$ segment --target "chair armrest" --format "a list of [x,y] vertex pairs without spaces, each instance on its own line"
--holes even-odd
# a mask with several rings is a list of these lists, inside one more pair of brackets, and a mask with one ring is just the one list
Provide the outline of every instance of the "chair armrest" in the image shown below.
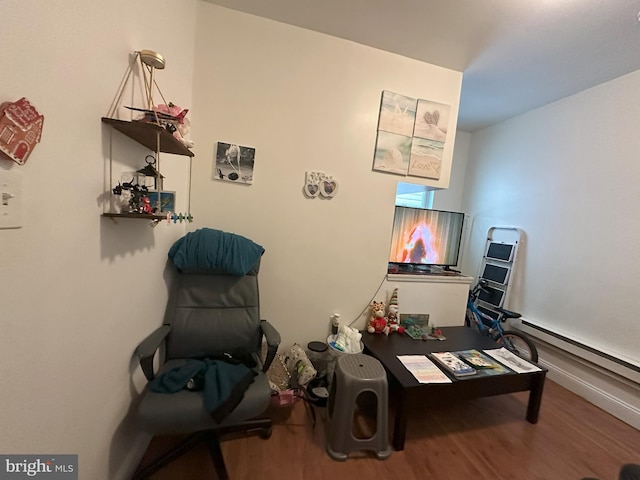
[[144,339],[136,348],[135,353],[139,360],[141,368],[148,381],[154,380],[155,375],[153,367],[153,362],[155,354],[163,340],[164,340],[172,328],[168,325],[164,325],[157,329]]
[[267,352],[263,367],[263,371],[266,372],[270,366],[272,362],[275,357],[278,347],[281,341],[281,338],[279,333],[268,321],[263,319],[260,323],[262,332],[264,336],[267,343]]

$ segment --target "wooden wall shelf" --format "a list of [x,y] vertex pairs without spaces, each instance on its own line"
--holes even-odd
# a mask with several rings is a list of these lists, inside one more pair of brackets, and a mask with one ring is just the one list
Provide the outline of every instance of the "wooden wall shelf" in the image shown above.
[[151,221],[155,220],[159,221],[167,219],[167,215],[151,215],[147,214],[127,213],[103,213],[102,216],[115,219],[120,218],[142,219]]
[[[144,146],[157,154],[161,152],[189,157],[190,164],[195,154],[164,128],[156,124],[138,121],[125,121],[106,117],[102,117],[102,122],[110,126],[139,144]],[[151,226],[155,226],[161,221],[167,219],[167,215],[153,215],[142,213],[105,213],[101,216],[109,218],[115,221],[120,218],[146,220],[151,222]],[[112,158],[109,158],[109,189],[114,188],[114,180],[112,177]],[[111,211],[115,210],[114,205],[114,193],[111,191],[109,201]],[[191,186],[191,179],[189,179],[189,190],[188,195],[190,198]]]
[[154,152],[158,150],[158,133],[160,142],[160,152],[193,157],[193,152],[186,147],[170,133],[165,129],[158,125],[151,123],[132,121],[126,121],[102,117],[102,122],[107,124],[130,138],[143,145]]

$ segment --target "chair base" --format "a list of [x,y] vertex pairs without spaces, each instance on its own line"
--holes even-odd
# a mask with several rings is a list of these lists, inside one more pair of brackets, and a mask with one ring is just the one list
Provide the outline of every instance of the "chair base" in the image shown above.
[[202,443],[206,443],[216,474],[217,480],[228,480],[228,475],[225,464],[220,445],[220,437],[231,433],[258,434],[262,439],[267,439],[271,436],[272,428],[272,423],[271,419],[257,419],[245,422],[241,425],[219,428],[221,429],[201,431],[190,435],[148,465],[138,469],[133,475],[132,480],[143,480],[179,458],[193,448]]

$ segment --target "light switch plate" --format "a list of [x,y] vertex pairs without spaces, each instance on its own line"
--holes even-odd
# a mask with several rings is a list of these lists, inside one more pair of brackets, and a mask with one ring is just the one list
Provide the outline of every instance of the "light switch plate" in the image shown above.
[[0,229],[17,228],[22,228],[22,204],[21,177],[19,173],[0,169]]

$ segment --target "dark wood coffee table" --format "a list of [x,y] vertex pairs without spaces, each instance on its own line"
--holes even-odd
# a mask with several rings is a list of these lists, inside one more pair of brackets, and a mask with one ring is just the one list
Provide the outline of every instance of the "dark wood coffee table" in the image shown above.
[[420,355],[440,351],[456,351],[470,349],[478,349],[482,350],[500,348],[494,341],[473,329],[462,327],[442,327],[445,341],[429,340],[425,341],[415,340],[405,334],[394,333],[389,335],[363,333],[364,352],[378,359],[388,372],[390,392],[394,397],[395,411],[392,445],[397,450],[403,450],[404,446],[409,413],[414,402],[431,407],[468,399],[524,391],[530,391],[526,419],[531,423],[537,423],[547,369],[543,368],[539,371],[529,373],[474,377],[457,379],[451,375],[452,383],[440,384],[421,384],[398,359],[398,355]]

